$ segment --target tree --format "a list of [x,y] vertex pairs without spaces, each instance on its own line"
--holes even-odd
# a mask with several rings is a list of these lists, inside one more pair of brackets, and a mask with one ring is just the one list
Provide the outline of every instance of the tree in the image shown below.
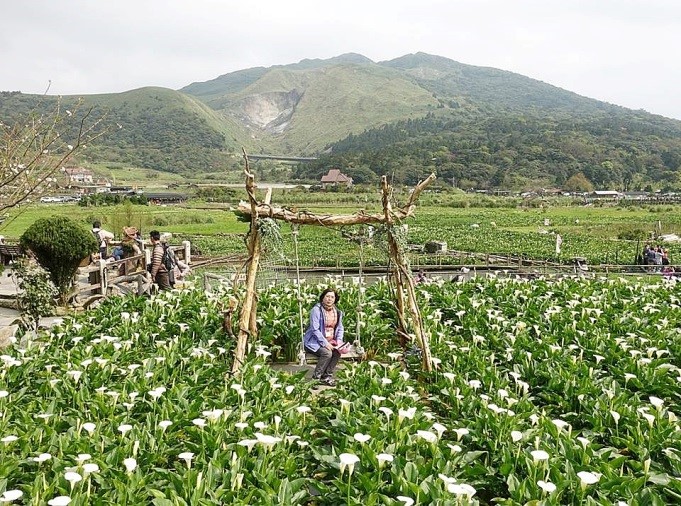
[[85,229],[77,222],[61,215],[36,220],[24,233],[20,238],[20,243],[23,248],[32,252],[41,266],[50,273],[50,279],[57,286],[62,304],[67,301],[80,262],[89,255],[97,251],[99,245],[91,231]]
[[55,173],[62,168],[63,164],[78,151],[105,133],[109,129],[102,124],[105,114],[97,119],[93,118],[93,108],[82,111],[82,101],[77,101],[70,110],[63,107],[60,98],[56,98],[50,106],[47,99],[39,103],[31,110],[10,123],[0,122],[0,212],[23,203],[32,196],[37,196],[43,193],[56,182]]
[[378,180],[377,174],[365,166],[359,166],[357,167],[347,167],[344,171],[348,176],[352,177],[354,184],[367,184],[372,183]]
[[564,185],[564,189],[571,192],[590,192],[594,189],[593,185],[589,180],[583,173],[579,172],[580,173],[575,174],[568,179]]
[[506,181],[506,170],[500,167],[492,176],[489,183],[490,187],[495,188],[500,188],[504,187],[505,179]]

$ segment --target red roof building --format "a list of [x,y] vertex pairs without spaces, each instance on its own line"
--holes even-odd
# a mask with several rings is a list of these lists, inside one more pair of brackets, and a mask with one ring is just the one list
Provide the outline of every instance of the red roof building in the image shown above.
[[324,188],[328,184],[336,185],[340,184],[344,184],[348,187],[352,187],[352,178],[343,174],[339,169],[330,169],[328,173],[321,178],[321,183]]

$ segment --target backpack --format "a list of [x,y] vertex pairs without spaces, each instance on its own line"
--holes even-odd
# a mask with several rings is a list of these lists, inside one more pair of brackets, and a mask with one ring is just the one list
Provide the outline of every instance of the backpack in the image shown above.
[[100,234],[100,231],[95,231],[93,230],[91,231],[95,238],[96,239],[98,248],[102,248],[101,244],[104,242]]
[[165,243],[163,246],[164,251],[161,263],[164,265],[168,272],[172,272],[176,264],[174,254],[173,256],[172,251],[169,251],[169,247]]

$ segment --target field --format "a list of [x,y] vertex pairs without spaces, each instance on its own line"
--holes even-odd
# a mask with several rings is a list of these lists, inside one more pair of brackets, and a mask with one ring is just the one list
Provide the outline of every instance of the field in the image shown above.
[[[409,218],[409,243],[420,246],[431,240],[445,240],[450,250],[481,254],[476,258],[461,256],[436,256],[412,255],[413,264],[463,264],[484,262],[485,254],[496,254],[549,262],[570,263],[573,257],[585,257],[590,264],[632,264],[648,238],[655,234],[681,233],[681,208],[669,206],[631,207],[590,207],[569,205],[564,201],[557,200],[542,207],[516,207],[520,202],[512,199],[482,200],[475,197],[425,194],[413,220]],[[193,203],[186,207],[168,206],[124,206],[83,208],[73,205],[39,205],[23,208],[0,226],[0,234],[15,240],[37,218],[52,214],[67,214],[88,227],[94,219],[99,219],[105,227],[119,234],[123,226],[133,225],[145,231],[155,228],[173,233],[176,240],[191,240],[200,255],[219,256],[244,251],[243,236],[248,230],[248,224],[239,220],[229,209],[233,204]],[[321,227],[303,226],[299,235],[300,260],[303,265],[341,267],[358,265],[360,254],[359,246],[344,238],[345,233],[356,233],[357,229],[347,228],[343,230]],[[319,213],[352,213],[362,208],[369,212],[380,212],[375,194],[316,194],[297,191],[275,191],[275,201],[299,210],[307,209]],[[270,262],[292,263],[294,259],[291,226],[281,223],[282,242],[270,250]],[[361,252],[367,265],[383,265],[386,261],[379,243],[369,243]],[[667,244],[672,264],[681,252],[679,244]],[[555,253],[556,234],[560,234],[563,241],[560,256]]]
[[[422,373],[415,349],[403,356],[394,339],[394,307],[388,285],[380,282],[361,290],[357,284],[340,285],[348,341],[360,336],[372,359],[344,365],[336,388],[312,394],[310,382],[269,366],[272,357],[286,355],[300,337],[297,327],[298,297],[295,286],[281,285],[260,291],[260,340],[252,345],[242,377],[230,376],[233,341],[221,331],[222,307],[232,290],[206,296],[200,289],[169,293],[151,298],[111,298],[92,312],[69,318],[38,341],[5,349],[0,368],[0,493],[28,504],[242,504],[398,505],[517,504],[673,504],[681,502],[681,430],[678,419],[681,395],[679,290],[673,282],[645,283],[612,279],[562,279],[525,280],[497,279],[418,285],[418,297],[436,364],[433,374]],[[302,285],[302,304],[306,313],[323,286]]]

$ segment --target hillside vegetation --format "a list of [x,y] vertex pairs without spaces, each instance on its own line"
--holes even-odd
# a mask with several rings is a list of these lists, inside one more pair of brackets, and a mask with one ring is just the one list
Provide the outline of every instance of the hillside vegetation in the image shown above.
[[649,185],[659,188],[678,189],[681,163],[681,129],[678,122],[653,117],[646,113],[585,114],[578,117],[559,114],[549,117],[506,110],[484,117],[464,117],[454,114],[431,114],[422,119],[403,121],[367,131],[360,135],[352,135],[333,145],[332,153],[321,157],[316,163],[298,166],[296,176],[315,180],[330,166],[348,167],[345,172],[359,180],[371,180],[382,174],[390,174],[396,181],[413,184],[433,171],[442,179],[461,188],[502,188],[519,190],[539,188],[564,187],[572,175],[582,173],[596,188],[637,189]]
[[143,88],[118,94],[57,97],[4,93],[0,95],[0,117],[5,122],[19,116],[51,109],[57,100],[61,100],[63,110],[68,111],[82,97],[85,107],[80,110],[93,109],[94,117],[103,117],[101,128],[111,127],[109,132],[101,138],[97,145],[91,146],[81,154],[80,162],[94,162],[101,161],[122,163],[175,173],[188,173],[199,168],[205,171],[225,168],[225,152],[235,151],[243,145],[249,146],[246,135],[241,127],[190,96],[164,88]]
[[[318,163],[296,168],[295,176],[314,181],[331,166],[339,166],[360,182],[370,181],[383,174],[393,175],[396,182],[411,183],[434,169],[443,180],[460,187],[496,187],[516,189],[561,186],[580,173],[597,188],[677,187],[681,156],[681,122],[601,102],[511,72],[463,64],[441,57],[418,53],[378,64],[358,54],[348,54],[325,60],[304,60],[296,64],[253,68],[226,74],[204,83],[193,83],[178,91],[156,88],[143,88],[119,94],[85,96],[85,100],[99,110],[108,112],[107,120],[122,127],[88,150],[85,162],[113,162],[183,174],[210,173],[233,167],[242,146],[252,153],[294,155],[322,155]],[[0,120],[7,121],[52,98],[4,92],[0,97]]]

